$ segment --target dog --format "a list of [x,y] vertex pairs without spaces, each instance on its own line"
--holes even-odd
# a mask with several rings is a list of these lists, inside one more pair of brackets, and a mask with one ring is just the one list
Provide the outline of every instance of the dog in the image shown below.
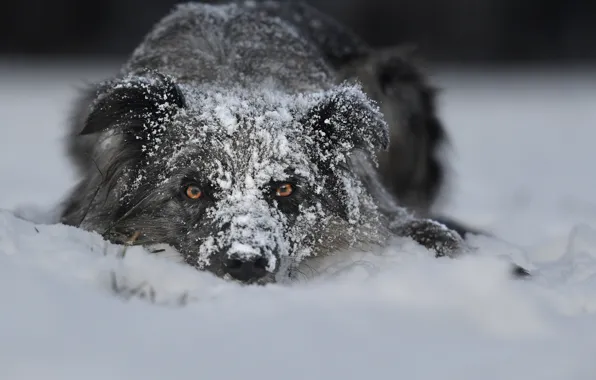
[[436,256],[456,256],[464,244],[461,234],[432,219],[429,212],[444,184],[444,160],[438,152],[447,137],[435,108],[435,91],[408,51],[400,47],[376,50],[331,18],[300,2],[241,1],[212,5],[200,3],[182,3],[157,23],[114,77],[89,88],[76,102],[67,149],[81,179],[65,200],[60,222],[98,232],[113,243],[142,245],[167,244],[175,248],[190,266],[247,284],[264,284],[291,277],[297,265],[309,257],[334,254],[343,250],[382,247],[394,236],[408,236],[432,250]]

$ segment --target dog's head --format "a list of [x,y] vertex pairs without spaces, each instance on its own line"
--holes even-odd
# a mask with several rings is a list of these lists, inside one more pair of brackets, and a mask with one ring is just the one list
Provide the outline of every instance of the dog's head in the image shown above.
[[360,240],[375,240],[371,234],[364,238],[359,231],[375,230],[364,210],[374,209],[361,183],[350,167],[350,155],[357,149],[373,159],[377,151],[388,146],[388,132],[380,112],[356,86],[345,85],[318,93],[288,95],[274,91],[180,84],[158,73],[146,71],[104,85],[90,111],[82,134],[101,134],[94,155],[107,163],[104,169],[111,193],[118,197],[118,206],[108,236],[138,236],[137,244],[166,243],[176,248],[190,265],[211,271],[219,276],[229,275],[243,282],[269,282],[279,273],[286,274],[291,265],[312,254],[322,254],[351,246]]

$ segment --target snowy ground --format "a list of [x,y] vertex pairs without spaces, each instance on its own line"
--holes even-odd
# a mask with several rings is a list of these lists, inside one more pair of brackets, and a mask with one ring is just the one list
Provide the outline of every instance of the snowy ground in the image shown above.
[[[106,68],[40,67],[4,63],[0,68],[0,295],[0,379],[352,379],[595,379],[596,373],[596,177],[593,172],[596,113],[596,75],[568,71],[443,73],[436,78],[445,91],[440,105],[452,138],[453,194],[445,200],[444,213],[493,232],[501,239],[477,238],[471,242],[478,250],[478,257],[459,260],[436,260],[411,242],[400,241],[381,255],[355,253],[321,263],[322,276],[290,286],[239,287],[161,257],[148,256],[141,248],[129,249],[124,259],[118,258],[120,248],[107,245],[99,236],[67,227],[42,223],[46,212],[57,202],[74,180],[60,149],[66,110],[77,86],[110,73]],[[511,281],[502,254],[532,268],[537,276],[531,281]],[[113,288],[136,288],[156,303],[115,295]]]

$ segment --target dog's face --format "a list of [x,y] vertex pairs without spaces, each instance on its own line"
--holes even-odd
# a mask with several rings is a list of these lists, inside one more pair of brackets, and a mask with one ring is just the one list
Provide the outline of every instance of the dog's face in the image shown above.
[[383,118],[356,87],[343,86],[315,94],[286,95],[272,91],[203,87],[176,83],[156,73],[145,72],[107,85],[101,91],[89,115],[83,134],[103,133],[94,156],[101,158],[109,154],[106,186],[110,186],[120,201],[109,236],[135,236],[138,244],[166,243],[176,248],[190,265],[248,283],[273,281],[276,275],[286,275],[291,266],[307,256],[346,248],[362,237],[356,231],[364,229],[363,202],[369,202],[361,183],[350,169],[349,156],[356,148],[372,156],[389,142]]

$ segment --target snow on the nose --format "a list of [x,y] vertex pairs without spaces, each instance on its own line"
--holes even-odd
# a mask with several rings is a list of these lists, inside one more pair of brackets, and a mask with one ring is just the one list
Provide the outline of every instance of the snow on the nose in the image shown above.
[[273,272],[277,264],[276,254],[287,254],[288,250],[283,240],[283,215],[276,209],[271,207],[263,196],[262,190],[255,184],[255,180],[250,174],[246,174],[244,180],[239,182],[226,198],[221,200],[212,212],[215,223],[223,228],[218,234],[215,240],[216,247],[227,248],[225,254],[229,257],[237,257],[244,261],[259,257],[267,259],[267,270]]

